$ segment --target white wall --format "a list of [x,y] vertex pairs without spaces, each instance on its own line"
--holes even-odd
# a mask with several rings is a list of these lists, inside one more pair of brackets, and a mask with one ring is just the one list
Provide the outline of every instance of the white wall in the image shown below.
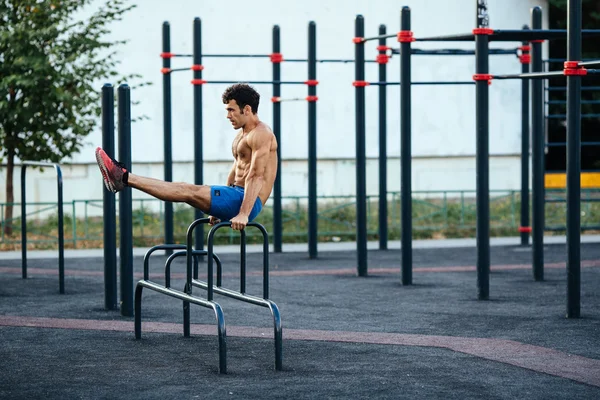
[[[306,58],[308,21],[315,21],[317,26],[317,58],[354,58],[354,21],[357,14],[364,15],[366,36],[376,36],[379,24],[386,24],[389,33],[398,32],[401,6],[406,5],[412,8],[412,29],[416,37],[470,32],[475,24],[475,0],[373,0],[368,2],[355,0],[315,0],[293,1],[257,0],[249,3],[196,0],[139,0],[137,8],[112,26],[111,38],[130,40],[119,52],[121,74],[139,73],[154,85],[132,91],[132,99],[142,102],[132,109],[133,116],[147,115],[151,120],[134,123],[132,136],[134,171],[162,178],[163,141],[162,120],[161,27],[164,20],[171,23],[172,52],[192,53],[192,20],[197,16],[202,19],[203,53],[271,53],[272,26],[277,23],[281,29],[282,52],[285,58]],[[413,154],[415,158],[415,189],[469,189],[475,186],[475,91],[473,86],[422,86],[413,88]],[[353,185],[355,148],[353,64],[318,64],[318,158],[331,160],[319,162],[319,194],[350,192]],[[506,189],[519,188],[520,118],[520,83],[516,81],[494,81],[490,88],[490,143],[492,188]],[[204,158],[216,165],[213,170],[207,163],[204,180],[207,184],[222,183],[225,179],[217,164],[230,165],[230,146],[234,133],[227,122],[221,98],[225,85],[205,85],[203,90],[204,140]],[[305,182],[295,178],[306,175],[307,135],[307,102],[282,104],[282,149],[283,165],[284,195],[304,194]],[[175,179],[191,181],[193,153],[192,71],[173,74],[173,160],[179,164],[175,168]],[[474,57],[414,56],[413,61],[413,81],[470,80],[474,72]],[[218,80],[271,80],[271,62],[267,59],[224,59],[204,58],[204,78]],[[490,26],[497,29],[519,29],[530,21],[530,8],[539,4],[547,10],[546,0],[489,0]],[[400,153],[399,122],[399,91],[397,86],[388,88],[388,154],[390,158],[390,191],[399,181],[399,167],[393,167]],[[75,176],[65,175],[65,199],[101,197],[99,171],[83,166],[70,168]],[[377,87],[368,87],[367,92],[367,157],[378,157]],[[522,67],[514,56],[491,56],[490,73],[518,73]],[[67,162],[78,164],[93,163],[93,149],[101,144],[100,127],[88,137],[83,151]],[[299,63],[282,63],[282,80],[307,80],[307,66]],[[258,115],[268,123],[272,122],[271,85],[256,86],[263,98]],[[414,48],[475,48],[472,43],[416,43]],[[283,97],[306,96],[307,90],[304,85],[283,87]],[[399,57],[395,56],[388,66],[388,79],[397,81],[399,77]],[[376,167],[369,167],[369,192],[377,193]],[[377,64],[367,64],[367,80],[377,80]],[[173,58],[172,68],[191,66],[191,59]],[[374,59],[377,42],[367,43],[366,56]],[[518,43],[493,43],[492,48],[515,47]],[[5,173],[3,168],[0,197],[3,202]],[[388,45],[397,46],[398,42],[389,38]],[[46,197],[41,184],[39,198]],[[336,178],[328,180],[323,176],[333,176],[335,170]]]

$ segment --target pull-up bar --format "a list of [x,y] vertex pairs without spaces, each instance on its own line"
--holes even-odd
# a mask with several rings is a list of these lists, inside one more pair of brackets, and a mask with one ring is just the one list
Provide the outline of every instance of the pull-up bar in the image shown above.
[[[548,40],[555,39],[567,39],[567,30],[559,29],[554,29],[506,30],[499,30],[489,29],[489,41],[503,41],[507,42],[520,41]],[[411,41],[469,41],[474,42],[477,34],[473,32],[472,33],[456,34],[419,38],[413,37]],[[399,41],[403,34],[405,36],[408,31],[402,31],[395,34],[391,34],[361,38],[355,38],[355,40],[365,42],[373,40],[383,39],[387,38],[398,37]],[[600,36],[600,30],[585,29],[581,31],[583,36]]]
[[[411,48],[411,54],[416,55],[442,55],[440,56],[449,55],[475,55],[475,50],[453,49],[417,49]],[[490,55],[517,55],[518,49],[490,49]],[[390,50],[392,50],[392,54],[401,54],[400,49],[394,48]]]

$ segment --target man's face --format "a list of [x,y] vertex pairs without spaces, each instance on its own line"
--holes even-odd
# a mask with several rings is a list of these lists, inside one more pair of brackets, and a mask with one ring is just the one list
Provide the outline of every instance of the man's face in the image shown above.
[[244,126],[246,121],[246,117],[243,112],[240,108],[235,100],[230,100],[226,106],[227,118],[231,123],[234,129],[239,129]]

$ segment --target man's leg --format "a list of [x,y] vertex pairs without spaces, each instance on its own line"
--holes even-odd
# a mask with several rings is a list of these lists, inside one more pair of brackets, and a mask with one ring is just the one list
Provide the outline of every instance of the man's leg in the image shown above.
[[206,213],[210,212],[211,200],[211,194],[209,186],[175,182],[168,182],[156,179],[139,176],[129,173],[128,180],[128,186],[137,189],[161,200],[171,202],[184,202],[195,208],[199,209]]
[[173,183],[134,175],[128,172],[123,165],[106,154],[101,148],[97,148],[95,153],[98,164],[103,177],[106,188],[115,194],[126,186],[130,186],[153,196],[164,201],[175,202],[184,202],[207,213],[210,213],[211,201],[211,190],[209,186],[186,184],[188,183]]

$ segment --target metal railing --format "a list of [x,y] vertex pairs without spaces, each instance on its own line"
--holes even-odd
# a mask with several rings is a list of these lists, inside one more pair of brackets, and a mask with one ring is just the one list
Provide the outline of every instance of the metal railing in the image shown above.
[[58,196],[57,200],[58,216],[58,259],[59,281],[59,293],[65,294],[64,279],[64,224],[63,201],[63,187],[62,172],[59,164],[43,162],[23,161],[21,164],[21,232],[22,272],[22,278],[27,279],[27,238],[26,187],[25,183],[27,166],[48,167],[53,167],[57,175],[57,188]]
[[[446,237],[470,235],[476,226],[476,207],[474,191],[429,191],[413,192],[413,234],[415,238],[429,238],[436,232]],[[63,218],[67,234],[65,238],[68,247],[102,247],[103,235],[102,210],[102,200],[97,199],[71,201],[63,205],[72,211],[58,221],[61,225]],[[356,234],[355,223],[355,196],[319,196],[319,228],[318,235],[321,241],[353,240]],[[150,246],[164,241],[164,203],[156,199],[134,199],[132,218],[134,246]],[[495,235],[518,234],[520,206],[520,191],[514,190],[506,191],[491,191],[491,228]],[[284,197],[282,217],[284,229],[283,235],[287,242],[307,241],[307,198],[303,196]],[[560,231],[565,229],[566,211],[565,190],[546,190],[546,231]],[[600,189],[582,189],[582,230],[600,230]],[[388,213],[390,240],[399,240],[401,229],[401,201],[399,192],[388,192]],[[184,239],[186,228],[194,217],[193,210],[187,206],[181,206],[174,211],[174,224],[176,240],[180,242]],[[368,234],[370,239],[377,237],[379,220],[378,195],[367,196],[367,218]],[[37,235],[43,238],[29,239],[26,243],[56,243],[57,236],[53,230],[56,217],[46,218],[46,222],[51,228],[44,229],[43,222],[38,224],[43,232]],[[38,220],[44,220],[40,217],[58,207],[56,202],[29,203],[27,207],[38,206],[39,210],[27,212],[26,217],[38,214]],[[256,220],[263,225],[270,228],[273,218],[273,209],[268,205]],[[231,232],[224,232],[216,238],[219,243],[236,244],[239,236]],[[21,241],[6,237],[2,231],[0,235],[0,245],[19,245]],[[0,224],[10,222],[2,220],[6,203],[0,203]],[[35,233],[36,226],[29,226],[30,234]],[[248,232],[248,240],[255,237]],[[11,220],[16,224],[20,217]],[[12,204],[23,207],[21,202]]]

